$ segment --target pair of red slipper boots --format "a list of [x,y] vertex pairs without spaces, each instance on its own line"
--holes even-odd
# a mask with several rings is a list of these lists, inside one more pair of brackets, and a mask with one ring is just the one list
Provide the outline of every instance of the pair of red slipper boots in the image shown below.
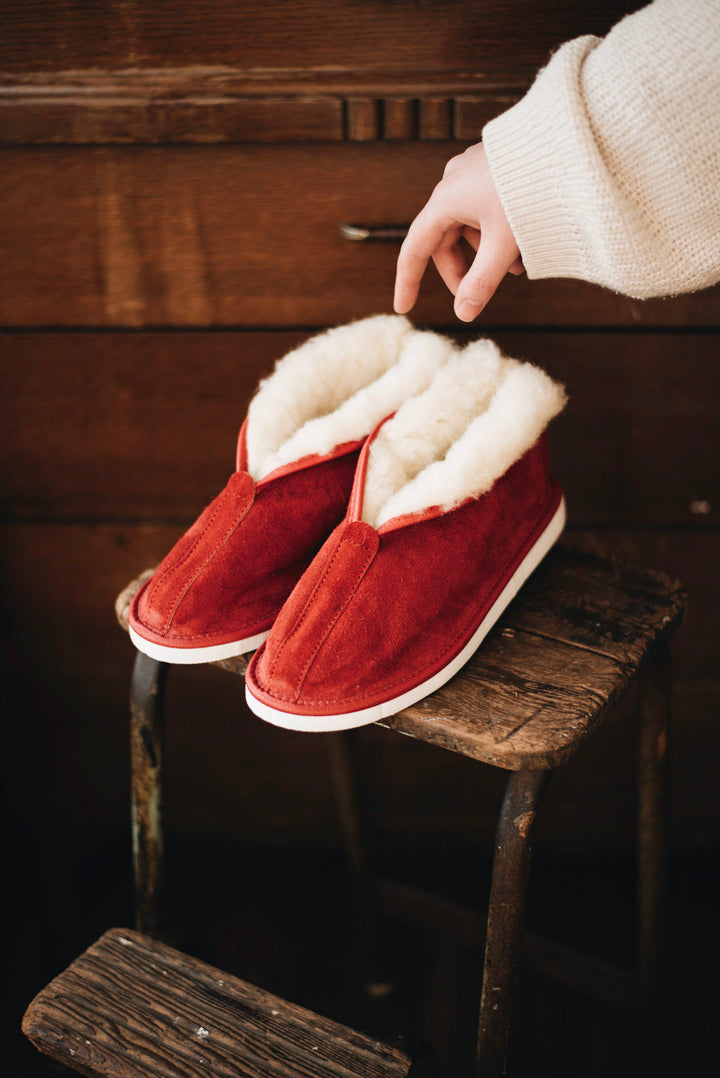
[[461,668],[564,528],[563,493],[550,473],[545,427],[565,404],[565,391],[538,368],[506,357],[487,339],[459,349],[441,335],[415,330],[405,318],[379,315],[316,336],[280,361],[255,395],[240,433],[236,469],[226,487],[175,546],[134,599],[130,615],[130,633],[138,649],[169,664],[212,661],[256,650],[245,677],[249,708],[268,722],[296,730],[329,731],[363,725],[393,714],[440,687]]

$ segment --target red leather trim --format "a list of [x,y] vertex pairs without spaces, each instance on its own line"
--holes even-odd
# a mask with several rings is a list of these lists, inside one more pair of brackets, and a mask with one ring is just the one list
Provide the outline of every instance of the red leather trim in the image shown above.
[[332,460],[358,450],[363,445],[364,439],[339,444],[326,454],[311,454],[277,468],[257,482],[257,489],[260,489],[271,482],[306,468],[328,461]]

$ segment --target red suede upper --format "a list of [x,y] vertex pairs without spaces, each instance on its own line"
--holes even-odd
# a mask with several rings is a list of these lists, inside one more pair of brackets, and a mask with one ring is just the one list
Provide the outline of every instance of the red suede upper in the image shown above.
[[131,607],[130,624],[144,639],[174,647],[201,647],[227,643],[268,630],[287,596],[328,535],[345,514],[358,455],[357,446],[350,453],[343,446],[343,452],[328,459],[308,458],[299,466],[272,474],[256,484],[246,471],[235,472],[224,489],[165,557],[149,582],[139,591]]
[[[251,694],[271,707],[299,714],[326,715],[364,709],[401,695],[441,671],[470,639],[512,574],[549,523],[561,500],[560,488],[550,476],[547,443],[544,436],[484,494],[449,512],[439,511],[390,521],[379,530],[349,516],[332,534],[287,600],[265,644],[257,652],[246,675]],[[353,493],[351,515],[359,517],[360,501]]]

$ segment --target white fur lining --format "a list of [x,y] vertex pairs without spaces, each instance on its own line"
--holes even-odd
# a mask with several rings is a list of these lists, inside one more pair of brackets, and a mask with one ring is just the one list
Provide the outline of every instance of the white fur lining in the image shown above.
[[504,357],[493,341],[481,340],[467,346],[443,367],[425,392],[404,404],[382,428],[370,449],[366,476],[363,519],[377,528],[392,518],[437,506],[446,511],[485,492],[535,443],[551,419],[561,411],[566,401],[565,389],[536,366]]
[[410,397],[424,390],[455,349],[452,342],[433,333],[416,331],[405,317],[380,315],[338,327],[314,337],[277,362],[274,372],[262,382],[249,408],[247,434],[248,472],[259,480],[278,467],[312,454],[328,454],[336,445],[365,438],[380,421]]

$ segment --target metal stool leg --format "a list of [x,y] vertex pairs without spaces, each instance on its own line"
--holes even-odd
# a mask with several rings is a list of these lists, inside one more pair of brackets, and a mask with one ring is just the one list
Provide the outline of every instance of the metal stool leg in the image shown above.
[[135,923],[137,930],[150,935],[156,935],[162,920],[165,882],[163,801],[164,787],[163,761],[164,739],[164,695],[168,666],[138,652],[134,664],[131,689],[131,796],[135,899]]
[[667,807],[667,771],[670,706],[670,653],[665,641],[656,646],[639,672],[638,685],[639,718],[640,722],[638,772],[638,970],[642,986],[650,997],[658,991],[661,975],[666,881]]
[[497,827],[489,906],[476,1060],[477,1074],[485,1078],[498,1078],[506,1073],[507,1053],[511,1015],[524,923],[531,853],[531,841],[538,808],[552,773],[548,771],[519,771],[510,774]]

